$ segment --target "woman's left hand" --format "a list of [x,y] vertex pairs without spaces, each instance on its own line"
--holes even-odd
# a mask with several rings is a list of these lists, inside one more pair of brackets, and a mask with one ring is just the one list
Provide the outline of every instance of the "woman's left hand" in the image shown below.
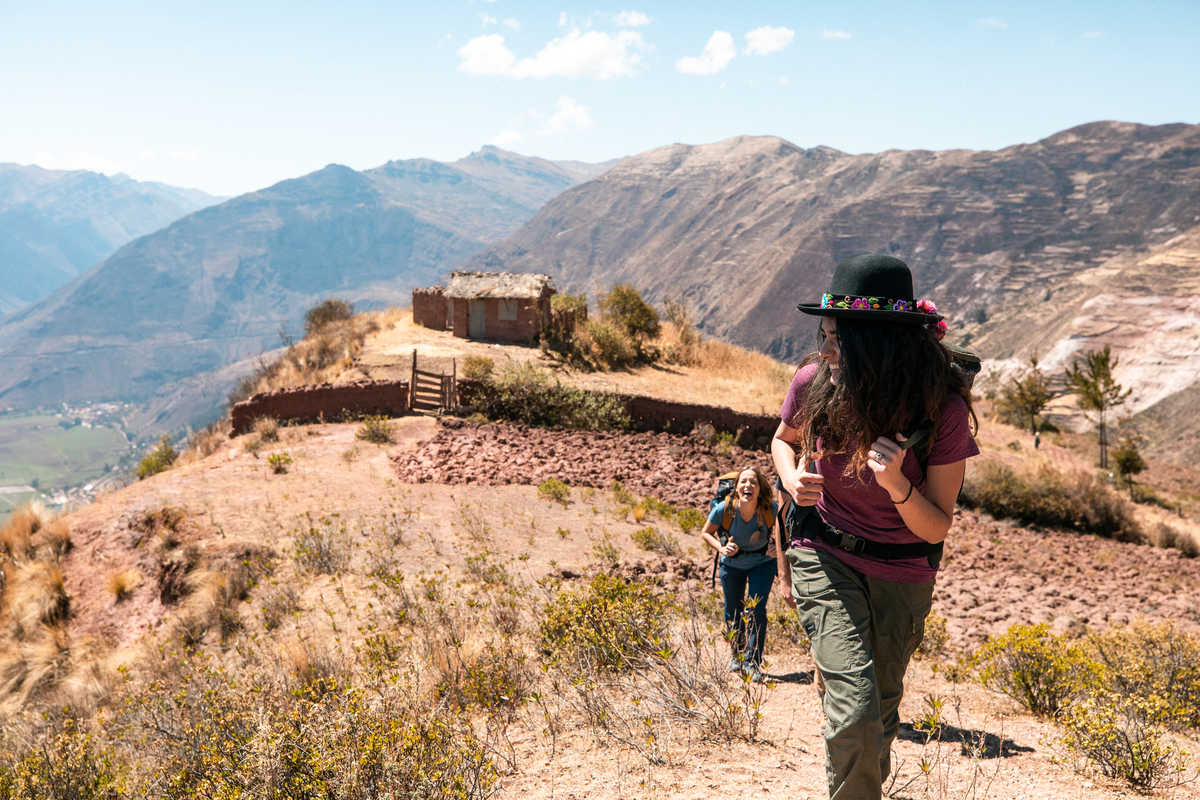
[[[886,491],[892,498],[903,496],[908,489],[909,480],[900,472],[905,453],[896,441],[882,435],[872,444],[868,454],[868,466],[873,472],[878,485]],[[907,438],[902,434],[896,434],[899,441],[903,442]]]

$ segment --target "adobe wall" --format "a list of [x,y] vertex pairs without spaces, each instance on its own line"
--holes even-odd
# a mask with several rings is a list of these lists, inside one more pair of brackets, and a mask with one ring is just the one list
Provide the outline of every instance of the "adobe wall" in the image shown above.
[[[549,318],[550,310],[550,302],[548,296],[533,300],[517,300],[517,312],[515,320],[501,320],[500,315],[500,298],[486,298],[481,301],[484,307],[485,325],[485,339],[493,341],[527,343],[534,342]],[[464,299],[450,299],[453,306],[453,335],[462,338],[468,338],[470,329],[468,316],[471,302]]]
[[413,321],[425,327],[437,330],[446,330],[446,301],[441,286],[432,288],[414,289],[412,293],[412,307]]
[[[232,436],[249,432],[258,417],[271,417],[280,421],[311,422],[322,419],[334,420],[346,415],[379,414],[396,417],[408,413],[409,392],[407,380],[391,381],[363,381],[351,384],[311,386],[258,394],[234,406],[231,411]],[[625,405],[635,429],[687,434],[700,424],[707,423],[719,430],[738,434],[737,444],[743,447],[765,447],[780,422],[776,416],[743,413],[722,407],[675,402],[635,395],[615,394]],[[458,379],[459,396],[466,398],[483,386],[478,380]]]
[[[676,402],[643,396],[611,393],[624,403],[634,429],[641,431],[661,431],[679,434],[688,434],[698,425],[707,423],[719,431],[726,431],[737,435],[736,443],[744,448],[767,447],[780,421],[777,416],[745,413],[722,407]],[[472,392],[481,389],[480,381],[459,378],[457,385],[461,401],[468,405]]]
[[405,380],[390,381],[364,381],[348,384],[312,386],[257,394],[245,401],[235,404],[231,410],[232,436],[249,432],[259,417],[270,417],[280,421],[313,422],[323,419],[334,420],[346,416],[373,414],[399,416],[409,412],[409,382]]

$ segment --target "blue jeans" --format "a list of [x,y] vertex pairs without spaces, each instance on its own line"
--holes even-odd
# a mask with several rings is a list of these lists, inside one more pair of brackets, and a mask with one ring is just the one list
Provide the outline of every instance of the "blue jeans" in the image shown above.
[[[727,633],[732,632],[733,654],[743,653],[746,664],[760,665],[765,644],[767,616],[767,600],[777,572],[776,562],[772,560],[752,568],[744,569],[728,566],[722,561],[719,571],[719,575],[724,595],[724,615]],[[747,599],[753,603],[750,623],[747,627],[744,611]]]

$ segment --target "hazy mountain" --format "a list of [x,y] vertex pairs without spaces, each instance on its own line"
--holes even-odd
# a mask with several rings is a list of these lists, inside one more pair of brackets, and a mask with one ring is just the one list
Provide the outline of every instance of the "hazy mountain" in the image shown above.
[[156,183],[136,181],[124,175],[107,176],[91,171],[55,171],[33,166],[0,163],[0,316],[39,300],[114,252],[120,246],[137,237],[152,232],[189,213],[221,200],[203,192]]
[[193,380],[197,374],[215,372],[279,344],[279,330],[298,331],[305,309],[333,294],[365,307],[408,303],[411,287],[434,283],[440,274],[521,226],[546,201],[591,172],[580,165],[563,166],[489,147],[450,165],[423,159],[393,162],[362,172],[337,165],[208,207],[126,245],[95,268],[41,302],[0,322],[0,406],[23,408],[49,403],[112,400],[145,401],[156,395],[176,397],[175,383],[186,379],[203,388],[188,405],[197,414],[212,414],[231,381]]
[[607,172],[554,198],[519,232],[469,263],[475,268],[548,271],[567,289],[597,291],[622,280],[642,288],[653,301],[682,296],[709,333],[789,359],[811,348],[814,323],[793,310],[796,302],[816,300],[827,285],[833,263],[848,255],[872,250],[902,255],[915,270],[919,295],[933,298],[951,317],[951,339],[968,340],[996,366],[1021,364],[1036,351],[1046,369],[1059,369],[1081,350],[1110,343],[1121,362],[1117,378],[1135,389],[1128,411],[1158,407],[1160,416],[1188,404],[1167,400],[1200,380],[1200,191],[1200,126],[1101,122],[1076,127],[1039,141],[994,151],[897,151],[853,156],[824,146],[805,150],[776,137],[741,137],[704,146],[673,145],[625,159]]

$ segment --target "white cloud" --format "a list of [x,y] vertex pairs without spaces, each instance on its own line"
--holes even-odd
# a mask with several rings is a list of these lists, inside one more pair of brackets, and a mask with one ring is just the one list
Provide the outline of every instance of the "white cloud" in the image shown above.
[[647,47],[640,33],[622,30],[615,35],[594,31],[582,33],[577,29],[573,29],[564,36],[551,40],[535,56],[518,60],[508,48],[501,35],[495,34],[476,37],[458,50],[460,58],[459,71],[479,75],[497,75],[515,78],[590,77],[601,79],[632,76],[640,62],[639,51]]
[[461,60],[457,70],[470,74],[483,75],[505,75],[515,64],[515,57],[505,44],[503,35],[498,34],[491,34],[471,39],[457,51]]
[[558,27],[566,27],[568,23],[568,19],[567,15],[565,11],[561,11],[558,20]]
[[843,40],[852,38],[852,34],[846,31],[830,29],[825,29],[822,33],[822,39],[839,39]]
[[994,30],[1004,30],[1008,28],[1008,24],[1005,20],[995,17],[988,17],[976,20],[975,24],[979,27]]
[[640,27],[650,24],[651,18],[643,12],[637,11],[622,11],[615,16],[615,24],[620,27]]
[[508,28],[515,31],[519,31],[521,26],[519,21],[513,18],[507,18],[503,21],[503,25]]
[[169,153],[169,158],[177,161],[192,162],[196,162],[200,160],[200,153],[196,150],[176,150]]
[[515,130],[510,129],[506,129],[497,134],[489,143],[500,148],[508,147],[522,139],[521,133]]
[[1082,34],[1082,38],[1089,39],[1095,39],[1100,38],[1104,36],[1104,31],[1087,31]]
[[498,20],[494,17],[492,17],[484,12],[480,12],[479,16],[481,23],[485,27],[491,25],[497,24]]
[[749,31],[745,36],[747,44],[746,53],[750,55],[765,55],[783,50],[794,40],[795,31],[786,27],[776,27],[764,26]]
[[565,96],[560,96],[557,102],[556,108],[544,127],[537,132],[541,135],[550,135],[575,130],[584,130],[592,128],[594,124],[588,107],[579,104],[572,98]]
[[699,57],[687,57],[679,59],[676,63],[676,69],[683,74],[708,75],[719,73],[732,61],[736,54],[736,49],[733,38],[728,32],[718,30],[713,33]]

